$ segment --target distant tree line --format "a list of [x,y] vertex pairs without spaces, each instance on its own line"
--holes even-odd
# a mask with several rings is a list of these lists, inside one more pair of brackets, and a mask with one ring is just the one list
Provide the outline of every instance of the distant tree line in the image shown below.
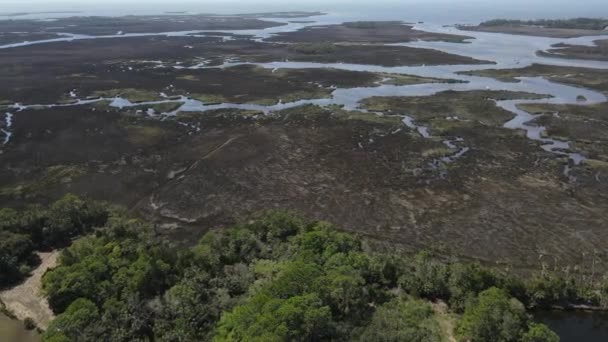
[[600,18],[574,18],[572,19],[550,19],[528,20],[495,19],[481,23],[480,26],[517,26],[521,25],[536,26],[540,26],[550,28],[575,29],[598,30],[604,30],[608,25],[608,19]]

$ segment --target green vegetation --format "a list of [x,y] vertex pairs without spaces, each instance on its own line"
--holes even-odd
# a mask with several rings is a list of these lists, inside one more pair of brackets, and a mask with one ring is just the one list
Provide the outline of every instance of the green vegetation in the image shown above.
[[284,120],[305,122],[306,121],[314,123],[333,117],[339,120],[350,121],[357,121],[376,126],[383,126],[387,128],[395,129],[403,126],[402,117],[397,115],[379,114],[355,111],[348,111],[339,106],[335,105],[328,108],[309,104],[298,107],[285,109],[272,114],[274,118],[281,118]]
[[99,203],[87,202],[72,195],[67,195],[46,208],[37,206],[18,211],[11,209],[0,209],[0,286],[12,285],[20,280],[29,273],[32,268],[38,261],[35,252],[40,250],[61,247],[69,243],[72,238],[91,231],[96,227],[105,225],[109,214],[107,209]]
[[388,78],[388,80],[384,81],[383,84],[386,84],[399,86],[416,84],[427,83],[463,83],[465,82],[453,79],[446,79],[434,78],[422,77],[410,75],[398,74],[384,73],[380,73],[381,76]]
[[359,21],[355,22],[346,22],[342,24],[344,26],[349,28],[362,29],[376,29],[384,27],[388,25],[400,25],[401,23],[397,21],[387,22],[365,21]]
[[545,325],[541,324],[534,323],[530,323],[528,327],[528,331],[523,334],[522,339],[523,342],[559,342],[559,337]]
[[[34,263],[34,251],[65,246],[76,236],[92,232],[62,251],[58,266],[42,276],[43,290],[56,317],[44,334],[44,341],[126,341],[141,340],[176,341],[304,341],[315,340],[447,341],[455,336],[458,341],[558,341],[557,336],[544,325],[533,323],[526,309],[583,304],[608,308],[608,278],[598,278],[593,282],[581,282],[578,275],[559,277],[546,271],[522,279],[511,274],[472,263],[443,261],[424,251],[412,257],[378,251],[359,237],[338,231],[327,222],[306,222],[294,214],[283,212],[268,212],[228,229],[208,232],[191,248],[176,246],[159,238],[149,224],[99,203],[87,202],[68,194],[47,208],[34,207],[18,211],[10,209],[0,209],[0,254],[2,285],[11,284],[25,275]],[[443,312],[435,307],[446,302]]]
[[608,109],[608,105],[604,103],[603,104],[587,105],[565,105],[539,104],[519,105],[520,108],[531,113],[539,114],[539,116],[533,120],[534,123],[546,127],[545,135],[555,138],[571,141],[571,149],[583,154],[588,158],[603,161],[608,161],[608,150],[606,142],[608,142],[608,133],[605,128],[608,123],[605,114]]
[[335,44],[328,42],[323,42],[321,43],[300,43],[292,45],[289,48],[290,51],[307,55],[317,55],[334,53],[337,49]]
[[[599,60],[604,61],[608,60],[608,40],[606,39],[594,41],[595,45],[591,46],[571,45],[563,43],[553,45],[554,49],[549,49],[545,51],[539,51],[538,54],[542,56],[562,58],[585,59],[590,60]],[[608,33],[608,30],[603,31]]]
[[608,72],[604,70],[582,68],[570,67],[562,67],[537,64],[533,64],[527,67],[515,69],[490,69],[473,71],[461,72],[462,74],[495,78],[505,82],[518,82],[517,77],[543,77],[554,82],[594,89],[608,94]]
[[4,196],[23,197],[33,197],[37,195],[43,194],[48,191],[51,187],[61,183],[70,183],[72,180],[85,174],[85,170],[81,166],[56,165],[47,168],[44,173],[40,178],[34,180],[0,188],[0,195]]
[[396,298],[377,308],[373,315],[370,323],[364,328],[363,332],[359,338],[360,341],[385,341],[389,342],[406,341],[419,341],[438,342],[442,339],[439,325],[429,304],[424,301],[416,299],[410,299]]
[[401,116],[391,115],[380,115],[373,113],[369,113],[352,111],[336,110],[333,114],[338,118],[345,120],[357,120],[373,124],[399,126],[403,125]]
[[[487,126],[501,126],[513,117],[512,113],[496,106],[495,100],[518,98],[534,99],[545,97],[541,95],[526,93],[502,91],[444,91],[432,96],[406,97],[370,97],[362,101],[362,107],[370,111],[383,112],[397,114],[405,114],[411,116],[418,122],[423,123],[431,128],[434,134],[439,134],[456,126],[470,125],[477,123]],[[455,120],[448,120],[448,117],[458,118]]]
[[226,98],[220,95],[212,94],[191,94],[190,97],[194,99],[202,102],[206,104],[210,104],[227,102]]
[[125,127],[128,134],[128,140],[133,144],[139,146],[151,146],[159,142],[168,135],[165,129],[157,126],[130,125]]
[[[192,248],[184,250],[159,239],[146,223],[116,215],[111,216],[103,229],[96,230],[95,234],[78,240],[61,254],[60,265],[43,276],[43,287],[52,308],[58,315],[44,335],[44,341],[152,340],[167,341],[238,341],[304,341],[317,340],[446,341],[450,323],[432,308],[427,300],[447,302],[456,322],[455,335],[461,341],[557,341],[556,336],[545,326],[532,323],[525,307],[540,307],[582,301],[581,293],[607,295],[608,291],[582,291],[574,281],[542,274],[527,281],[476,264],[443,262],[424,252],[412,258],[373,252],[363,240],[350,234],[338,232],[330,223],[320,222],[307,223],[289,212],[268,212],[234,228],[209,232]],[[600,297],[590,296],[584,302],[600,304]]]
[[158,114],[171,112],[178,109],[184,103],[180,102],[163,102],[161,103],[153,104],[131,107],[130,110],[136,110],[134,111],[140,110],[146,112],[150,109],[154,110],[154,113]]
[[494,287],[480,293],[477,299],[470,305],[466,309],[456,328],[457,335],[460,340],[469,341],[482,341],[511,342],[522,341],[524,334],[539,341],[552,341],[548,335],[540,335],[539,330],[545,330],[536,325],[527,328],[528,321],[523,304],[516,299],[512,298],[503,290]]
[[36,324],[33,319],[32,319],[28,317],[23,322],[24,326],[26,329],[27,330],[32,330],[36,329]]
[[518,26],[522,25],[535,26],[540,26],[548,28],[573,29],[598,30],[604,30],[608,25],[608,19],[600,18],[574,18],[572,19],[551,19],[527,20],[494,19],[481,23],[480,26]]
[[265,106],[270,106],[278,104],[280,102],[287,103],[310,99],[331,98],[331,89],[316,87],[308,90],[295,91],[292,93],[288,93],[284,94],[279,97],[258,98],[254,100],[248,101],[246,103]]
[[134,103],[143,102],[158,101],[162,99],[158,93],[154,91],[143,89],[138,89],[128,88],[126,89],[115,89],[103,90],[94,92],[91,96],[96,97],[104,97],[108,98],[115,97],[119,96],[128,100]]

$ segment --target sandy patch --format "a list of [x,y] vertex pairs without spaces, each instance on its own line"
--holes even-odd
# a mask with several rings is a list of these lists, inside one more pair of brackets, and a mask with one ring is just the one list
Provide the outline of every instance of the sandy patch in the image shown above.
[[14,314],[19,320],[23,320],[29,317],[34,320],[39,328],[46,329],[49,323],[54,317],[46,299],[41,292],[41,279],[43,275],[48,269],[56,266],[60,252],[61,251],[57,250],[49,253],[38,253],[41,260],[40,266],[31,272],[31,276],[23,283],[9,290],[0,292],[0,298],[8,310]]

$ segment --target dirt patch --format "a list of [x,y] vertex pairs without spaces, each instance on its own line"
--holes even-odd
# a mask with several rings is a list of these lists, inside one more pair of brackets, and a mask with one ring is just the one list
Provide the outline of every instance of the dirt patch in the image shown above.
[[435,318],[438,322],[442,333],[442,342],[457,342],[454,333],[457,318],[452,314],[449,313],[449,309],[447,304],[440,300],[434,301],[436,302],[431,302],[431,306],[435,314]]
[[0,298],[8,310],[20,320],[24,320],[30,317],[40,329],[46,329],[49,323],[55,317],[50,309],[47,301],[41,293],[41,279],[43,275],[48,269],[57,266],[60,250],[46,253],[37,253],[41,260],[41,264],[36,269],[32,271],[31,276],[23,283],[9,290],[4,291],[0,293]]

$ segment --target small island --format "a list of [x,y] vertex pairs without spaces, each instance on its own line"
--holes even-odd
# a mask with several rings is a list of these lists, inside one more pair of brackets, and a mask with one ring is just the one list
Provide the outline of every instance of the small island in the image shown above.
[[561,38],[567,38],[592,35],[608,35],[608,18],[575,18],[571,19],[556,19],[523,20],[495,19],[483,22],[476,26],[470,26],[462,25],[458,27],[464,30],[515,34]]

